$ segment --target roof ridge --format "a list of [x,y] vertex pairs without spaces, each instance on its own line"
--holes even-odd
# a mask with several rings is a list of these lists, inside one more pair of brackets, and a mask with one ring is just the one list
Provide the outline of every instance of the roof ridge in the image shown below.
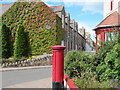
[[3,5],[11,5],[15,3],[8,3],[6,4],[0,4]]
[[49,6],[44,2],[42,1],[45,6],[49,8],[49,10],[57,16],[59,17],[58,14],[55,13],[50,7],[51,6]]
[[65,7],[63,5],[59,5],[57,6],[49,6],[52,7]]

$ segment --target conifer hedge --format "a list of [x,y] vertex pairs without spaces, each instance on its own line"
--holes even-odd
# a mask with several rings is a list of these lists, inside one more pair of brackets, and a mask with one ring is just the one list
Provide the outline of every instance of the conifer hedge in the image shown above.
[[26,34],[24,31],[24,27],[21,25],[19,25],[16,35],[16,37],[14,47],[14,57],[18,58],[25,57],[28,55],[28,46]]
[[2,46],[1,44],[2,47],[2,58],[9,58],[11,56],[10,51],[10,31],[8,27],[4,24],[2,24],[1,33],[1,35],[2,39],[1,37],[2,43],[1,42]]

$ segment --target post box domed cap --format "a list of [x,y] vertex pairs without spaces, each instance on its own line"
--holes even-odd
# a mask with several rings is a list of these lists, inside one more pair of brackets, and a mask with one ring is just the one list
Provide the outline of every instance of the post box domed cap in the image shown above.
[[54,50],[63,50],[67,47],[66,46],[56,45],[57,46],[53,46],[49,47],[52,48]]

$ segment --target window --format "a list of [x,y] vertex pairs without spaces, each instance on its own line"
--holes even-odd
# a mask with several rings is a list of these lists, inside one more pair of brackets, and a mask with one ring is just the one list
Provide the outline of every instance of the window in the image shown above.
[[98,43],[96,44],[100,45],[101,43],[100,34],[98,34]]
[[61,40],[61,46],[64,46],[65,45],[63,40],[62,42]]
[[76,44],[76,51],[78,47]]
[[105,35],[105,41],[109,41],[113,40],[114,37],[118,35],[117,32],[106,32]]
[[64,15],[62,13],[62,27],[63,29],[65,24],[64,19]]
[[110,41],[110,34],[111,33],[107,32],[105,34],[105,41]]
[[71,51],[72,49],[72,41],[71,43]]

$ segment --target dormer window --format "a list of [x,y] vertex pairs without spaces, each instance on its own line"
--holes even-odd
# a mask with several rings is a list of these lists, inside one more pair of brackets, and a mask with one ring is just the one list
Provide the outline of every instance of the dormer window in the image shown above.
[[111,12],[113,9],[113,1],[111,0],[111,4],[110,8]]

